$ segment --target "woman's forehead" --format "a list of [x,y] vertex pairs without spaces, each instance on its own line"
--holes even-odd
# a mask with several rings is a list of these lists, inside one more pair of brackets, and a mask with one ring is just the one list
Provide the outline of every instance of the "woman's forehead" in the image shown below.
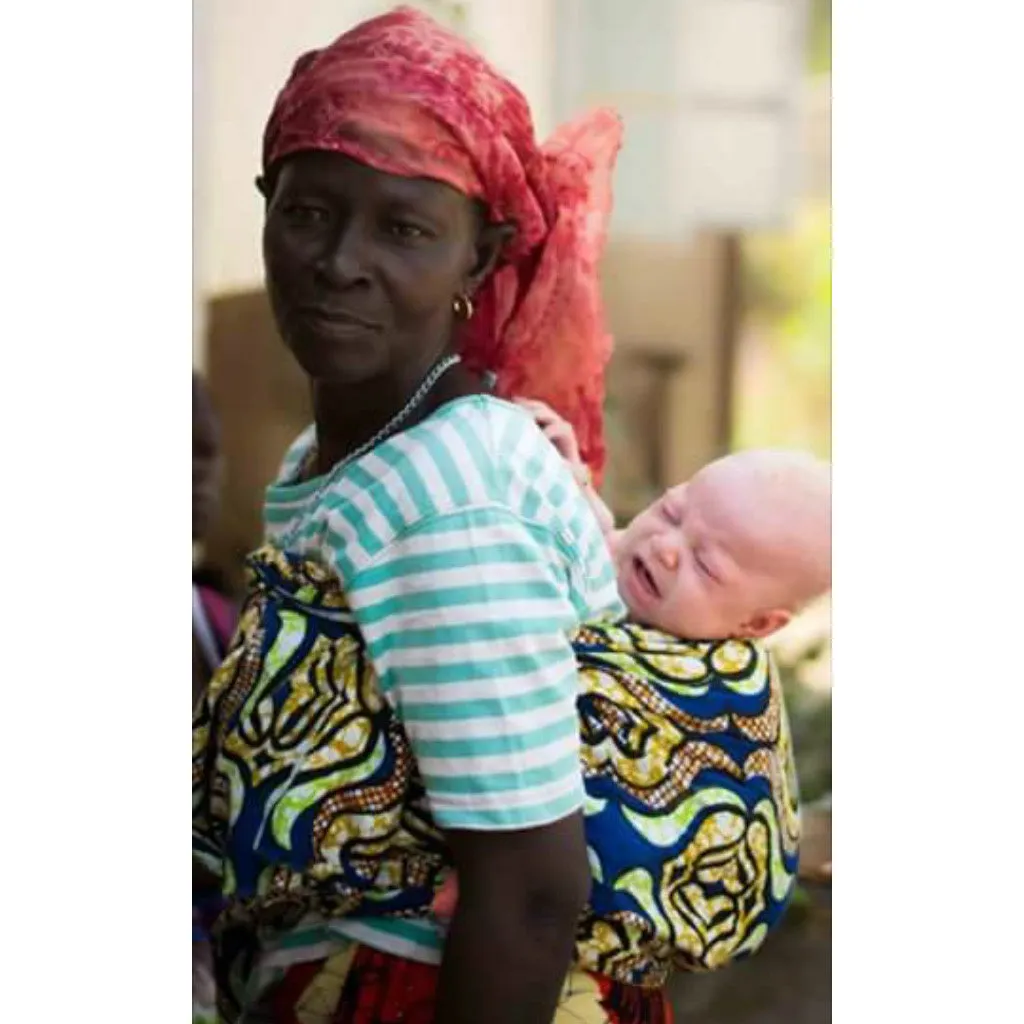
[[322,194],[351,198],[356,195],[412,204],[424,204],[439,208],[455,209],[462,205],[471,206],[471,200],[446,183],[430,178],[395,175],[378,169],[344,154],[320,151],[296,154],[282,162],[278,179],[278,189],[289,192],[313,189]]

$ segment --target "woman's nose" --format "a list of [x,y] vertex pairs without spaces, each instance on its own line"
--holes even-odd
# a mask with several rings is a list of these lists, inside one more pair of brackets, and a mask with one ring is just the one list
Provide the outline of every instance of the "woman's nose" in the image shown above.
[[358,229],[354,224],[348,224],[339,230],[317,262],[317,268],[335,287],[346,288],[367,278],[364,248]]

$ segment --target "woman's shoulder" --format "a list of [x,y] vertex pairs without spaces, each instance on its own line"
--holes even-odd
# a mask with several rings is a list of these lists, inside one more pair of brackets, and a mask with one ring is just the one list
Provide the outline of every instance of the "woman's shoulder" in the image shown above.
[[433,514],[490,503],[515,504],[515,480],[526,477],[539,481],[562,471],[560,458],[528,415],[516,405],[487,395],[471,395],[450,402],[420,424],[387,440],[359,463],[378,480],[390,475],[402,478]]
[[620,611],[612,568],[598,524],[564,460],[521,407],[486,396],[471,396],[451,402],[425,421],[389,439],[348,466],[324,496],[326,520],[340,541],[332,550],[342,578],[368,581],[396,561],[414,566],[443,552],[445,559],[473,542],[477,569],[485,565],[484,549],[493,557],[539,558],[556,567],[567,580],[580,620]]
[[491,499],[530,519],[542,520],[560,508],[568,514],[571,509],[588,507],[574,480],[569,466],[544,435],[532,417],[518,405],[487,395],[477,395],[450,404],[445,415],[436,418],[430,426],[444,458],[450,457],[467,485],[475,485],[477,499],[483,491]]
[[300,467],[313,449],[316,438],[315,425],[311,423],[305,428],[291,444],[285,452],[274,480],[275,484],[287,484],[293,482]]
[[573,581],[573,596],[582,619],[619,618],[624,612],[607,543],[593,509],[573,475],[569,465],[542,432],[531,415],[520,406],[483,395],[480,400],[455,413],[465,416],[463,433],[479,438],[481,447],[486,446],[486,456],[481,461],[494,506],[516,519],[542,542],[543,546],[558,553],[558,561],[566,566]]
[[509,453],[521,450],[531,450],[540,443],[550,448],[533,419],[525,410],[515,403],[487,394],[475,394],[457,399],[443,406],[429,419],[423,422],[423,428],[439,431],[454,429],[464,432],[469,430],[494,450]]
[[[495,484],[515,472],[536,472],[541,466],[557,467],[561,460],[530,417],[515,404],[482,394],[463,397],[447,404],[422,423],[389,438],[354,463],[352,468],[363,467],[378,479],[384,476],[441,478],[451,493],[464,494],[468,485],[479,484],[493,492]],[[315,426],[310,425],[294,440],[283,457],[274,481],[277,486],[293,483],[300,468],[315,446]]]
[[[424,530],[449,533],[468,517],[476,524],[498,519],[507,524],[512,519],[539,536],[556,537],[570,558],[583,562],[582,551],[595,546],[586,528],[588,516],[594,519],[566,464],[527,414],[519,406],[485,395],[474,395],[448,403],[423,422],[390,438],[344,468],[321,495],[326,517],[345,538],[346,575],[376,561],[398,540]],[[301,460],[305,448],[299,440],[292,448],[292,458]],[[596,523],[590,532],[600,541]]]

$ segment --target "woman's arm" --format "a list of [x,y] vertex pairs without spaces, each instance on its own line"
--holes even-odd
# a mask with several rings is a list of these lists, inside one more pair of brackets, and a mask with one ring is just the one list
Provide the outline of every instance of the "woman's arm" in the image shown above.
[[449,836],[462,891],[443,955],[440,1022],[507,1021],[519,1024],[549,1024],[558,993],[570,966],[575,926],[589,891],[589,868],[582,832],[583,786],[576,701],[579,686],[577,668],[569,636],[579,623],[556,538],[543,533],[504,507],[490,506],[437,515],[396,538],[362,570],[347,572],[350,599],[387,699],[395,707],[411,745],[435,821]]
[[581,815],[577,813],[550,825],[517,832],[476,832],[456,830],[447,834],[460,880],[459,902],[448,934],[439,990],[436,1024],[550,1024],[571,959],[576,925],[589,893],[590,883]]

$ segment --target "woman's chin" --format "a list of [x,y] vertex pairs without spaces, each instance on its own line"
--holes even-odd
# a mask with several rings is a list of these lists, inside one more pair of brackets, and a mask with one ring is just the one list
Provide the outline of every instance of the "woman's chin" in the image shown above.
[[377,338],[377,344],[372,346],[356,340],[338,341],[305,338],[301,340],[288,340],[288,346],[299,366],[306,375],[315,381],[345,385],[358,384],[379,375],[387,367]]

